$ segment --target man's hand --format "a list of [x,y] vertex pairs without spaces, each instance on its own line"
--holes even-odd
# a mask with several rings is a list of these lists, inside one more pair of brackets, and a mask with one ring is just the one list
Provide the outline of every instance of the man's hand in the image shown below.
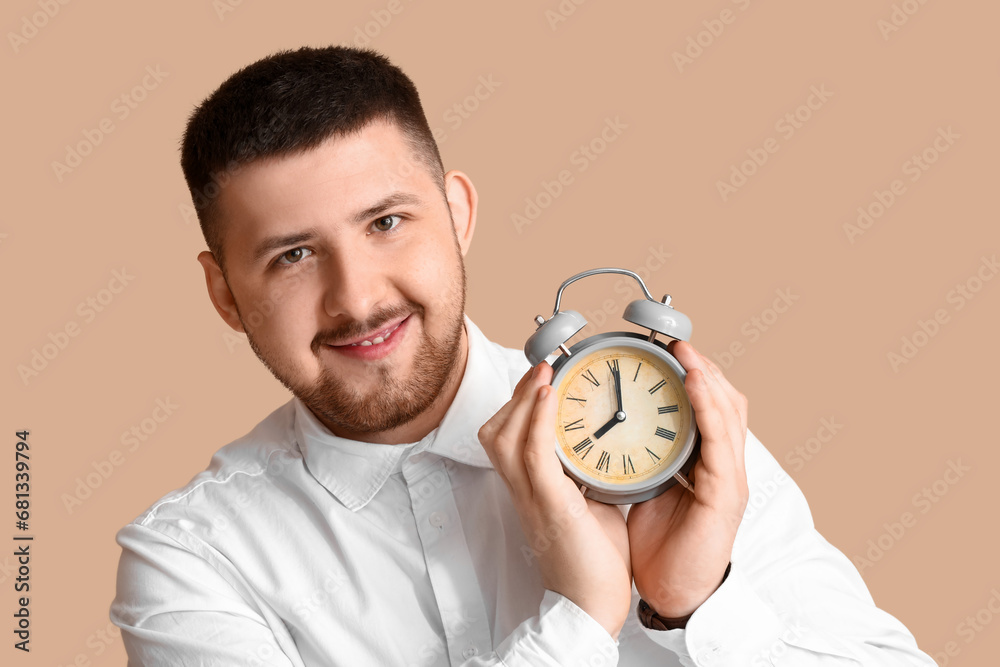
[[553,368],[543,361],[520,380],[511,399],[479,431],[479,438],[496,470],[508,487],[524,532],[535,551],[545,587],[567,597],[601,624],[616,639],[629,613],[631,598],[631,572],[628,536],[624,518],[619,508],[584,498],[572,479],[565,474],[555,451],[556,398],[554,388],[549,385]]
[[693,494],[678,484],[657,497],[632,505],[626,521],[636,589],[657,614],[668,617],[686,616],[699,607],[720,585],[731,556],[733,545],[749,495],[744,456],[747,425],[747,399],[731,385],[714,363],[699,353],[686,341],[672,341],[667,347],[687,371],[685,383],[701,435],[700,456],[693,469]]

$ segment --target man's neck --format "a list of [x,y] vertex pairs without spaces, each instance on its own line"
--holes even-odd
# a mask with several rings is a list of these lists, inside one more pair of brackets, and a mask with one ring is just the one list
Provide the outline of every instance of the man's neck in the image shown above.
[[409,422],[395,429],[378,433],[353,434],[343,433],[342,429],[333,427],[317,415],[318,419],[333,433],[344,438],[379,444],[405,444],[417,442],[423,438],[439,425],[453,402],[464,376],[468,358],[469,342],[467,327],[463,321],[460,337],[458,358],[448,379],[429,408]]

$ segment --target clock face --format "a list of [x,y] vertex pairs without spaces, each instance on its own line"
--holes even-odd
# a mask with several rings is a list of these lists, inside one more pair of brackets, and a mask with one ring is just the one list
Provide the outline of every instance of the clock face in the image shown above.
[[664,358],[643,346],[633,344],[608,346],[570,357],[575,361],[558,382],[557,439],[565,459],[584,475],[606,486],[635,485],[655,477],[673,464],[690,438],[693,414],[682,379]]

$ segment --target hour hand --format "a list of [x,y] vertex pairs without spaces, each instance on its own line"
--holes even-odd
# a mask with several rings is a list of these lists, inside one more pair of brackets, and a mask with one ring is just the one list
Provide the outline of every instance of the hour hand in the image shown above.
[[595,439],[599,439],[605,434],[616,424],[620,421],[618,418],[617,413],[605,424],[597,430],[594,434]]

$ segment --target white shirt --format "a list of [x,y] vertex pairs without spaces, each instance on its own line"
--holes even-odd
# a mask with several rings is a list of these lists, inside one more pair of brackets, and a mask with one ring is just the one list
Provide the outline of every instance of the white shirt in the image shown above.
[[130,665],[434,666],[653,665],[796,665],[935,665],[898,620],[876,607],[854,565],[815,530],[804,495],[748,429],[745,460],[752,498],[736,537],[728,579],[691,617],[685,629],[658,631],[641,626],[634,610],[640,598],[633,585],[632,611],[617,640],[567,597],[546,589],[508,492],[478,440],[478,430],[509,398],[528,365],[522,352],[490,342],[466,315],[469,355],[461,386],[440,425],[416,444],[390,445],[365,443],[336,437],[296,398],[278,408],[246,435],[219,449],[207,468],[183,487],[164,496],[115,535],[122,552],[110,618],[121,630]]

